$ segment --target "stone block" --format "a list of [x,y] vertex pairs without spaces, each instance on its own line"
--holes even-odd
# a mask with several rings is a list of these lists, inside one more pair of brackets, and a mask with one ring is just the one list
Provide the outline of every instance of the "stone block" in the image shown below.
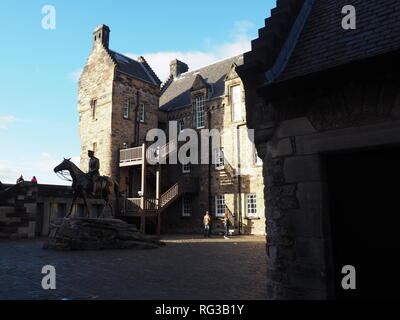
[[308,297],[307,292],[312,291],[326,291],[326,281],[323,270],[325,268],[322,266],[311,265],[307,264],[295,263],[290,265],[287,271],[288,271],[290,283],[292,287],[298,288],[304,292],[303,296],[306,300]]
[[28,236],[29,239],[33,239],[35,237],[35,233],[36,223],[35,221],[30,221],[29,223],[27,236]]
[[296,141],[297,154],[313,154],[332,151],[341,151],[367,147],[387,145],[400,143],[400,121],[391,121],[389,122],[384,122],[372,125],[367,125],[335,130],[331,130],[324,132],[307,136],[302,136],[297,138]]
[[319,265],[324,265],[325,261],[324,260],[324,254],[325,250],[324,245],[324,241],[320,238],[303,238],[297,237],[295,243],[297,261],[301,263]]
[[268,149],[273,159],[274,158],[279,157],[292,155],[293,154],[293,150],[292,143],[290,138],[286,138],[286,139],[279,140],[278,142],[271,143],[268,145]]
[[288,137],[305,135],[315,133],[316,131],[309,120],[305,117],[300,117],[302,118],[298,118],[281,122],[280,126],[276,133],[276,136],[278,139]]
[[321,172],[320,159],[318,155],[309,155],[311,156],[292,157],[285,159],[284,166],[284,177],[286,182],[289,183],[303,182],[320,180]]

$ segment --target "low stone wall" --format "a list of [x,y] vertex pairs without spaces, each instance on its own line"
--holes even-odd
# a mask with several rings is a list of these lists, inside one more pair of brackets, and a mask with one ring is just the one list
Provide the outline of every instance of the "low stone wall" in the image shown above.
[[14,239],[25,238],[32,238],[35,236],[37,197],[38,188],[36,184],[29,182],[23,182],[13,186],[11,186],[0,192],[0,238]]

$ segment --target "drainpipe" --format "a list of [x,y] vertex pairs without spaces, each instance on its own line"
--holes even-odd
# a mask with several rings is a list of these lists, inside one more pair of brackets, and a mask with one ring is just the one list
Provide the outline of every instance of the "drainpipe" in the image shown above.
[[239,208],[238,216],[239,222],[239,235],[243,234],[242,233],[242,200],[241,198],[242,192],[241,183],[242,185],[241,170],[241,159],[240,154],[241,154],[240,133],[240,128],[247,125],[245,121],[244,123],[237,125],[236,129],[237,135],[237,149],[238,169],[238,182]]
[[137,147],[139,144],[139,128],[140,124],[138,120],[138,111],[140,104],[140,93],[138,89],[137,94],[137,98],[136,100],[137,102],[134,113],[135,115],[135,130],[134,135],[135,135],[134,139],[134,143]]
[[[211,186],[212,166],[212,146],[210,142],[210,136],[209,139],[209,155],[208,174],[208,210],[210,213],[211,215],[212,211],[212,203]],[[209,124],[209,128],[211,128],[211,121],[212,117],[211,115],[211,111],[208,111],[207,115],[208,117]]]

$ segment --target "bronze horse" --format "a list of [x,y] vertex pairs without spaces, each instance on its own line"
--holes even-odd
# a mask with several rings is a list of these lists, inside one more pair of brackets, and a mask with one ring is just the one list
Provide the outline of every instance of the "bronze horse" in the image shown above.
[[[64,159],[61,164],[54,168],[54,173],[60,173],[63,171],[68,171],[72,179],[73,198],[73,202],[68,213],[67,218],[71,215],[73,207],[78,197],[83,198],[85,205],[89,212],[89,207],[87,203],[87,196],[91,191],[90,185],[91,183],[91,178],[77,167],[74,163],[70,161],[72,159]],[[119,186],[117,182],[110,177],[102,176],[97,179],[96,183],[96,194],[99,194],[105,202],[105,207],[110,206],[113,217],[115,217],[118,212],[118,206]],[[113,191],[117,199],[116,204],[116,212],[114,212],[112,204],[112,198],[111,196]],[[104,208],[101,214],[103,218]]]

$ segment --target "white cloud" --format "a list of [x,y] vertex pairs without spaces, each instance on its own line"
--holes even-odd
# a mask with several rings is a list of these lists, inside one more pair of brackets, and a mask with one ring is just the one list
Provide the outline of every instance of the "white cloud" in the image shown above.
[[9,125],[18,121],[19,121],[19,119],[13,116],[9,115],[5,116],[0,116],[0,129],[7,129]]
[[43,159],[47,159],[51,158],[51,155],[45,152],[44,151],[41,155],[41,156]]
[[69,73],[68,76],[69,79],[74,81],[77,82],[78,82],[81,75],[83,71],[83,69],[81,68],[79,69],[78,69],[74,71]]
[[175,59],[181,60],[189,65],[190,70],[194,70],[219,60],[241,54],[250,50],[252,37],[250,35],[250,30],[255,29],[255,24],[249,21],[235,21],[233,32],[228,36],[231,40],[224,43],[216,44],[212,44],[212,39],[205,39],[207,46],[207,50],[197,51],[186,51],[157,52],[149,53],[135,54],[129,53],[125,55],[135,59],[139,56],[144,56],[147,61],[162,81],[167,79],[170,71],[169,66],[170,62]]
[[[14,161],[0,160],[0,181],[3,183],[8,183],[13,184],[22,173],[25,180],[29,181],[35,175],[40,184],[69,185],[71,185],[71,182],[62,180],[54,173],[53,169],[62,162],[63,158],[59,158],[45,152],[43,152],[37,161],[28,162],[23,159],[18,159]],[[73,157],[72,160],[75,164],[79,166],[79,157]]]

